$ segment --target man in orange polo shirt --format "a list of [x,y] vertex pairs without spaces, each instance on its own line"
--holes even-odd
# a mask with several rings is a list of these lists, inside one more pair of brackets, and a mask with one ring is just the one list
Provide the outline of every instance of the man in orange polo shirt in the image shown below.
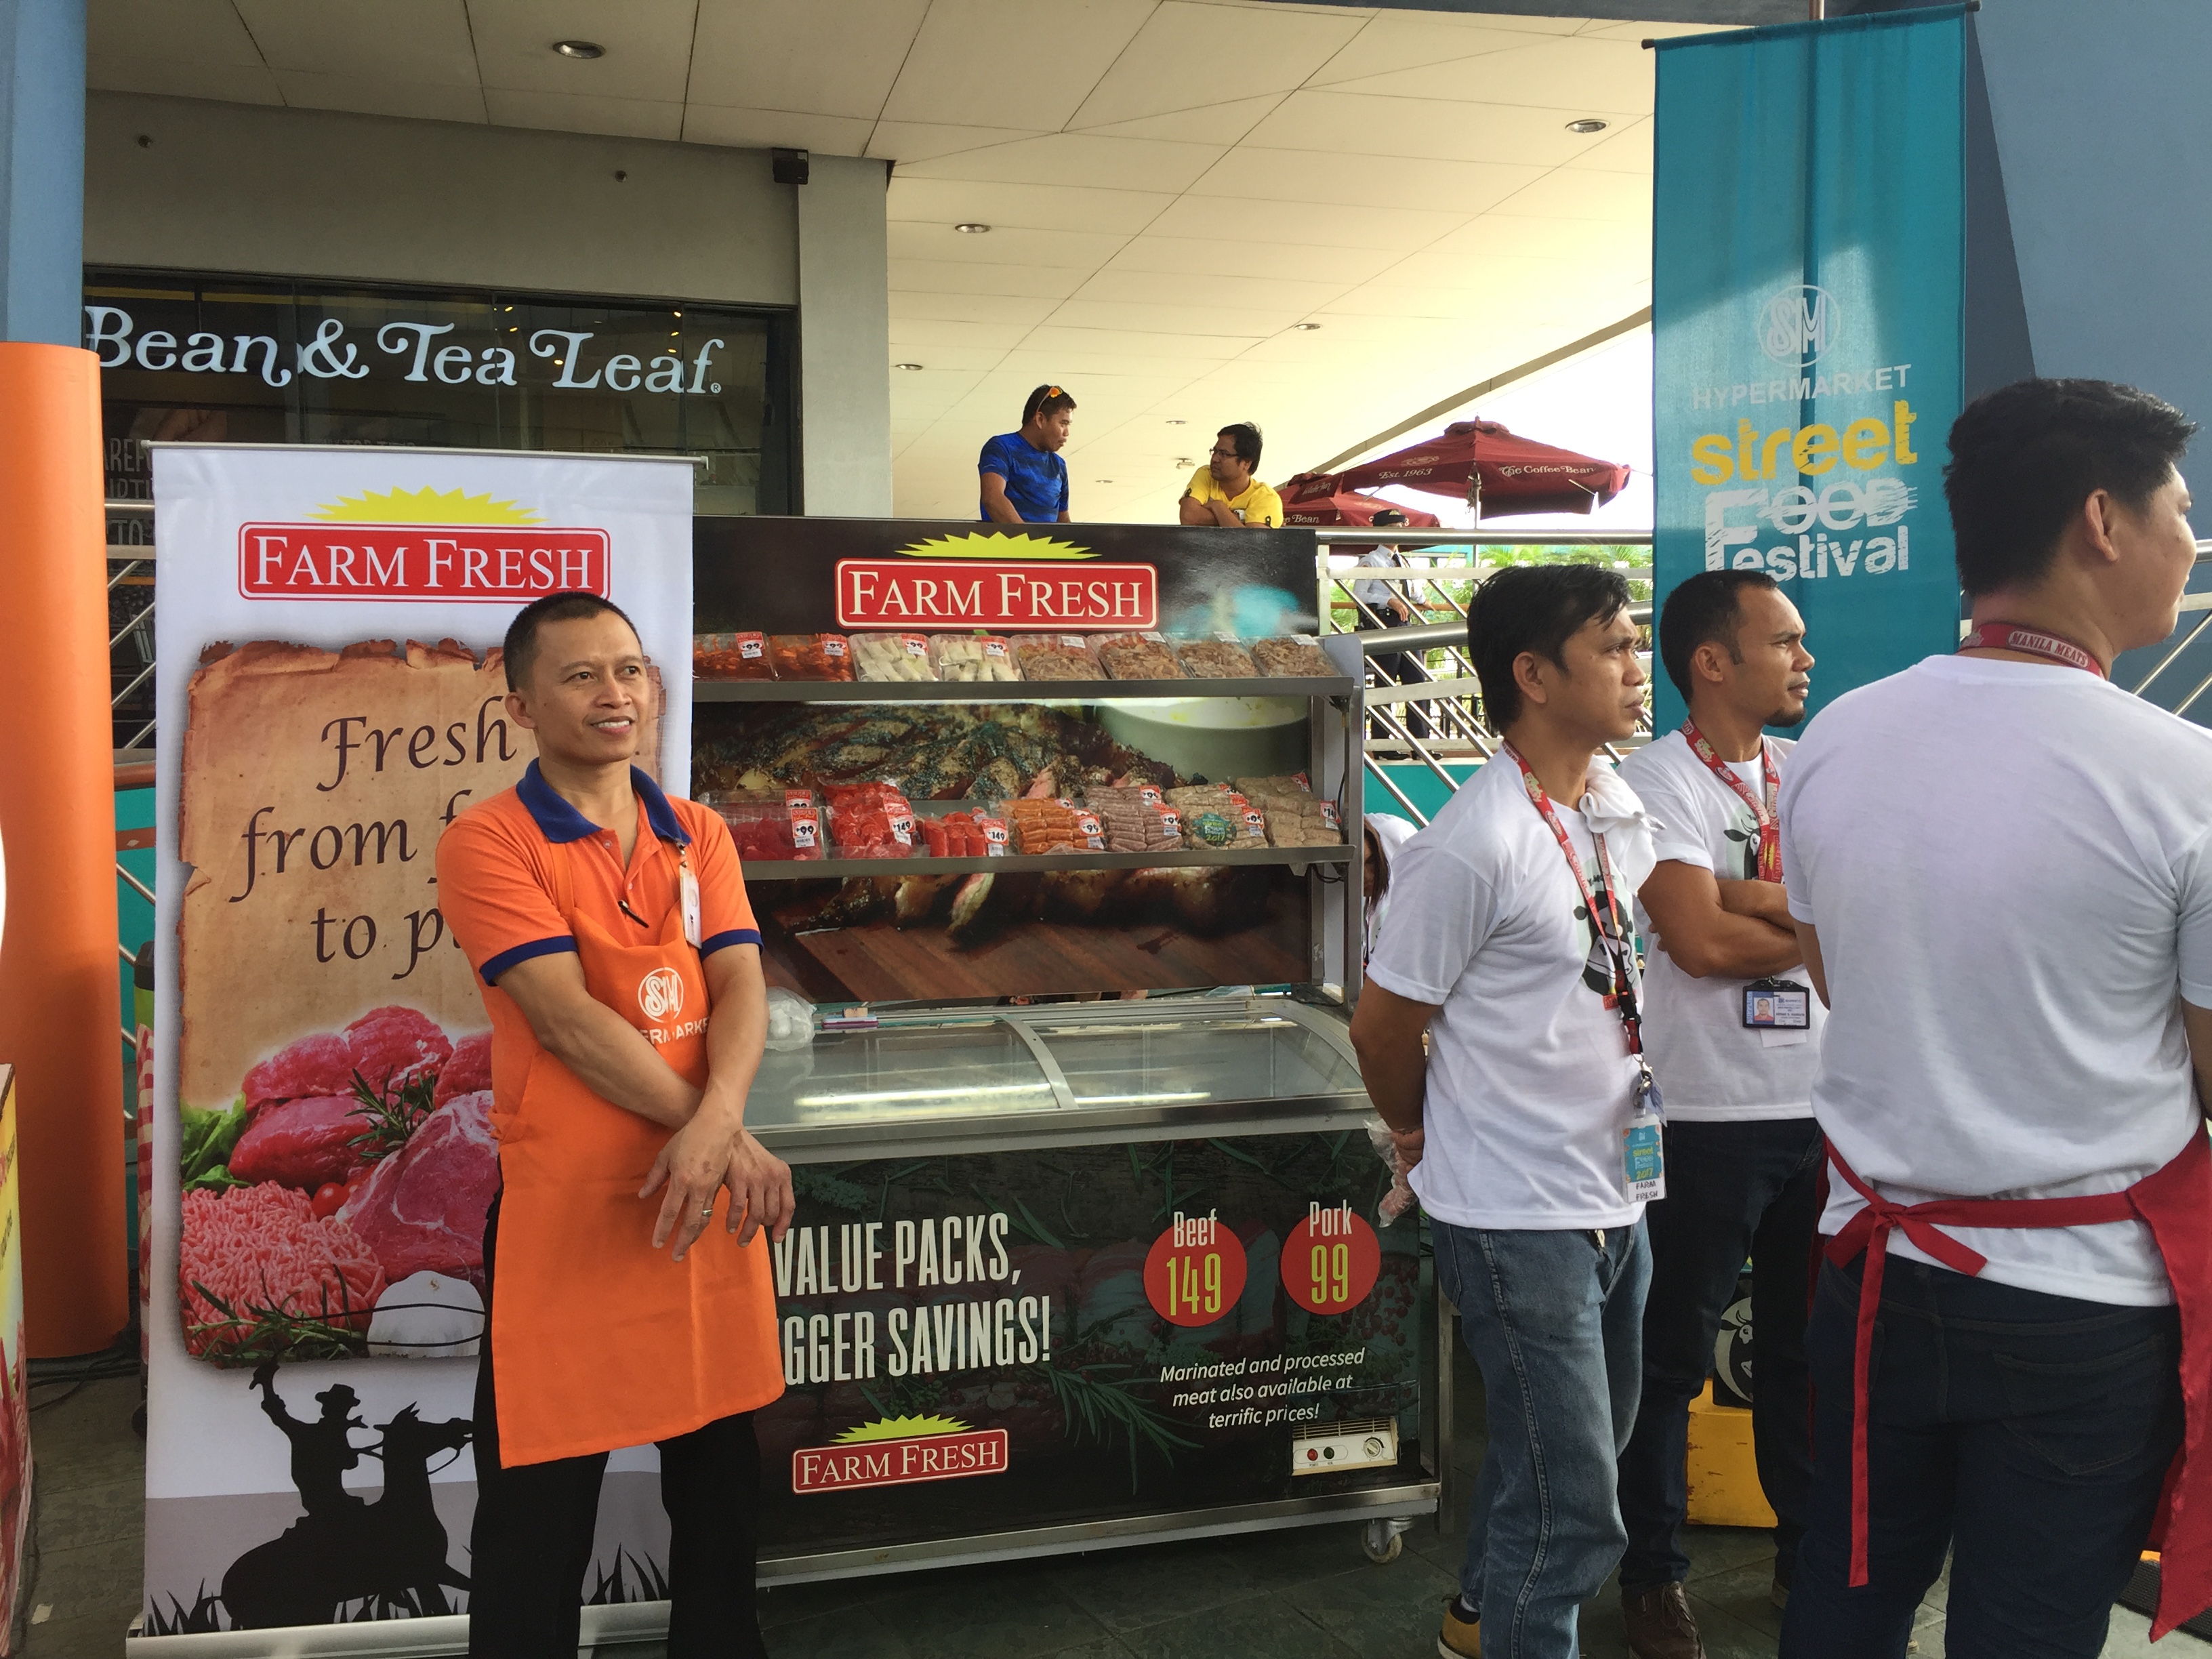
[[[763,1051],[765,996],[756,927],[727,827],[712,810],[666,796],[633,763],[654,697],[641,643],[626,615],[598,596],[568,592],[541,599],[518,614],[505,639],[508,718],[535,733],[539,754],[516,787],[458,817],[437,848],[441,909],[480,977],[493,1030],[494,1113],[503,1177],[483,1243],[489,1324],[477,1389],[471,1654],[526,1659],[574,1651],[606,1453],[655,1441],[670,1526],[670,1656],[764,1656],[753,1603],[759,1460],[750,1413],[783,1389],[764,1226],[780,1239],[793,1212],[790,1172],[743,1127],[745,1097]],[[721,1188],[728,1188],[722,1230],[709,1227]]]

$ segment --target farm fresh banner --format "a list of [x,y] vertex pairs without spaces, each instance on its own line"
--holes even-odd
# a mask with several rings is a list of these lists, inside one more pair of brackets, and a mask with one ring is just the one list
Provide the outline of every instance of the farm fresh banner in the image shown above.
[[[679,793],[689,773],[691,470],[687,463],[398,449],[158,446],[154,455],[161,601],[157,617],[159,1003],[150,1117],[140,1132],[152,1139],[146,1632],[152,1635],[454,1612],[465,1606],[471,1400],[483,1316],[482,1231],[500,1171],[490,1127],[488,1018],[439,906],[434,853],[446,824],[518,779],[535,750],[506,712],[500,641],[516,609],[540,593],[583,587],[611,597],[635,617],[663,693],[643,762]],[[617,1518],[600,1571],[652,1536]]]
[[[1815,712],[1838,694],[1955,645],[1958,607],[1950,526],[1941,489],[1946,434],[1960,406],[1962,374],[1964,17],[1957,6],[1662,41],[1658,45],[1654,242],[1656,595],[1704,569],[1762,569],[1779,581],[1808,620]],[[1682,701],[1663,678],[1656,689],[1658,730],[1680,723]]]

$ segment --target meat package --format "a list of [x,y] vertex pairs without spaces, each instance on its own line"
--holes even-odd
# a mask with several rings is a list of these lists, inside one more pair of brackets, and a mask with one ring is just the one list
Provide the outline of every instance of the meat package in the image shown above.
[[1235,678],[1260,677],[1260,671],[1249,651],[1231,635],[1218,635],[1210,638],[1179,642],[1176,650],[1184,674],[1192,678]]
[[1182,786],[1164,791],[1164,801],[1180,810],[1184,844],[1192,848],[1252,848],[1267,845],[1265,817],[1242,794],[1218,784]]
[[939,678],[945,681],[1017,681],[1021,676],[1010,641],[996,635],[940,634],[930,636],[929,641]]
[[1313,637],[1305,635],[1287,635],[1254,641],[1250,652],[1263,677],[1316,678],[1334,676],[1338,672]]
[[1180,679],[1185,678],[1164,635],[1155,632],[1096,635],[1090,637],[1088,644],[1109,678],[1119,680]]
[[1285,776],[1241,778],[1235,781],[1235,788],[1265,815],[1269,844],[1278,847],[1340,846],[1345,839],[1334,801],[1314,794],[1304,773]]
[[1016,644],[1016,657],[1024,678],[1031,681],[1090,681],[1103,679],[1107,675],[1085,636],[1079,635],[1046,635],[1022,637]]
[[1103,826],[1097,815],[1065,799],[1021,799],[1009,802],[1009,822],[1018,851],[1025,854],[1106,850]]
[[854,678],[848,642],[845,635],[828,633],[769,635],[768,644],[775,678],[785,680],[850,682]]
[[929,854],[940,857],[981,857],[1002,855],[1007,849],[1008,830],[1006,820],[980,811],[963,809],[935,817],[918,817],[915,826]]
[[856,634],[851,637],[852,658],[860,681],[929,681],[937,678],[932,665],[928,637],[921,634]]
[[799,789],[738,799],[721,798],[710,803],[730,828],[741,862],[818,860],[823,857],[819,805],[811,790]]
[[696,634],[693,636],[694,672],[700,678],[715,680],[768,680],[775,678],[764,634],[757,632]]
[[908,799],[894,786],[879,781],[850,785],[830,785],[824,791],[830,810],[830,832],[841,858],[899,858],[915,855],[914,813]]
[[1093,787],[1085,791],[1085,803],[1097,817],[1105,831],[1108,850],[1118,853],[1178,850],[1182,847],[1179,810],[1165,802],[1157,786],[1140,786]]

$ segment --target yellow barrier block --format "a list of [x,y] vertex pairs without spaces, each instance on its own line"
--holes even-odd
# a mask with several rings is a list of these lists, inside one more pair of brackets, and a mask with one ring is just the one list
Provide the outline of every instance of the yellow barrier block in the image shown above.
[[1763,1492],[1756,1467],[1751,1412],[1716,1403],[1711,1382],[1690,1407],[1686,1462],[1688,1492],[1687,1519],[1691,1524],[1765,1528],[1774,1528],[1777,1519]]

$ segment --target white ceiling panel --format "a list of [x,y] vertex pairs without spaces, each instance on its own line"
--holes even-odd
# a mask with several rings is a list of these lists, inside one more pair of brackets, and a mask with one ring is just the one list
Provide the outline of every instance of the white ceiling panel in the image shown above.
[[1028,325],[1044,320],[1055,306],[1056,297],[1030,297],[1012,295],[902,290],[894,285],[890,295],[890,311],[895,331],[902,322],[1015,323]]
[[1156,0],[1054,0],[1048,5],[1008,5],[1002,0],[933,0],[881,113],[886,119],[948,123],[970,120],[977,110],[988,108],[1000,117],[996,125],[1056,130],[1066,124],[1156,8]]
[[794,148],[855,157],[862,153],[873,123],[862,118],[771,109],[729,107],[692,102],[685,107],[683,138],[692,143],[746,148]]
[[1216,337],[1187,333],[1151,332],[1048,324],[1031,331],[1025,343],[1032,349],[1049,353],[1058,350],[1117,356],[1125,352],[1169,358],[1197,365],[1231,359],[1254,344],[1256,337]]
[[1187,195],[1176,200],[1147,228],[1152,236],[1211,239],[1246,235],[1257,243],[1410,251],[1425,246],[1466,224],[1470,215],[1433,208],[1394,209],[1362,202],[1353,209],[1337,204],[1218,196]]
[[1617,130],[1600,137],[1595,143],[1565,165],[1571,168],[1619,172],[1638,175],[1649,181],[1654,165],[1655,121],[1647,117],[1619,125]]
[[732,107],[754,106],[874,119],[879,116],[928,9],[928,0],[698,0],[696,36],[691,58],[689,96],[697,101]]
[[877,120],[874,124],[866,154],[876,158],[904,163],[917,162],[1042,136],[1040,131],[1030,130]]
[[481,83],[464,0],[383,0],[371,7],[347,0],[234,0],[237,11],[269,65],[276,71],[303,71],[325,76],[477,88]]
[[1080,327],[1220,337],[1226,338],[1258,338],[1288,329],[1304,313],[1298,309],[1268,311],[1245,307],[1233,307],[1098,301],[1079,295],[1062,303],[1051,322]]
[[1249,135],[1248,144],[1273,148],[1330,150],[1364,155],[1515,163],[1548,168],[1571,161],[1603,141],[1568,132],[1565,121],[1554,111],[1505,105],[1383,97],[1373,94],[1309,90],[1292,94]]
[[1650,198],[1649,176],[1585,169],[1561,169],[1545,173],[1498,204],[1499,213],[1522,216],[1572,218],[1619,223],[1639,213],[1649,218]]
[[1226,153],[1227,146],[1068,132],[1005,143],[901,166],[901,178],[1020,183],[1058,186],[1077,178],[1093,186],[1180,194]]
[[1079,129],[1096,133],[1226,145],[1237,143],[1287,94],[1278,93],[1210,104],[1200,107]]
[[414,81],[372,79],[279,70],[275,76],[286,105],[409,118],[483,124],[488,120],[483,89],[474,85]]
[[495,125],[674,141],[683,137],[685,111],[682,103],[629,98],[486,88],[483,95],[489,120]]
[[917,259],[945,264],[1070,268],[1086,274],[1100,266],[1129,240],[1127,234],[1088,230],[1059,231],[998,226],[987,235],[967,235],[953,229],[953,222],[940,220],[904,221],[893,218],[888,227],[890,252],[893,259]]
[[1287,314],[1292,320],[1344,293],[1350,283],[1138,270],[1111,265],[1095,275],[1079,292],[1079,299],[1182,307],[1194,304],[1217,308],[1272,309]]
[[1583,37],[1546,40],[1477,58],[1355,79],[1332,88],[1406,97],[1512,103],[1557,109],[1572,115],[1647,112],[1652,104],[1652,55],[1631,40]]
[[1047,185],[908,178],[895,173],[889,189],[888,214],[892,222],[937,222],[948,226],[962,222],[980,222],[1000,228],[1133,234],[1144,228],[1176,198],[1170,193],[1105,189],[1078,185]]
[[265,66],[262,53],[230,0],[104,0],[88,9],[87,18],[88,49],[92,54],[144,61],[240,67]]
[[[486,88],[681,104],[684,101],[698,0],[622,0],[620,38],[610,44],[599,39],[610,17],[603,0],[467,0],[467,12],[479,75]],[[550,50],[556,41],[580,39],[608,46],[605,57],[587,62],[567,58]]]
[[1232,6],[1164,0],[1074,112],[1068,125],[1086,127],[1206,107],[1224,96],[1289,91],[1303,83],[1363,28],[1365,20],[1356,14],[1304,12],[1278,6]]
[[1433,244],[1432,251],[1444,253],[1495,254],[1517,257],[1602,259],[1610,254],[1625,256],[1626,260],[1648,261],[1649,204],[1639,221],[1614,223],[1601,221],[1534,218],[1506,212],[1483,216]]
[[264,65],[189,62],[127,53],[96,52],[88,53],[88,85],[94,89],[202,99],[246,104],[277,105],[284,102],[275,76]]
[[[987,320],[959,320],[917,317],[894,313],[890,323],[890,341],[895,347],[989,349],[1000,356],[1019,343],[1033,325],[1007,315]],[[909,355],[901,350],[895,356]]]
[[1368,279],[1400,258],[1396,251],[1368,247],[1332,247],[1147,234],[1131,239],[1103,268],[1105,271],[1128,270],[1183,276],[1259,278],[1347,284]]
[[1463,217],[1483,212],[1543,179],[1543,170],[1533,167],[1397,157],[1379,158],[1311,150],[1262,149],[1247,146],[1232,150],[1194,187],[1191,195],[1354,207],[1377,204],[1407,210],[1431,210]]
[[955,262],[895,257],[890,262],[888,280],[895,307],[904,296],[941,295],[948,304],[963,303],[971,299],[988,301],[995,298],[1055,300],[1067,297],[1088,278],[1090,269],[1078,264],[1041,266],[979,262]]
[[1527,46],[1530,40],[1527,31],[1465,26],[1428,13],[1387,12],[1377,16],[1309,80],[1310,87],[1331,87],[1367,76],[1454,64],[1484,54]]

